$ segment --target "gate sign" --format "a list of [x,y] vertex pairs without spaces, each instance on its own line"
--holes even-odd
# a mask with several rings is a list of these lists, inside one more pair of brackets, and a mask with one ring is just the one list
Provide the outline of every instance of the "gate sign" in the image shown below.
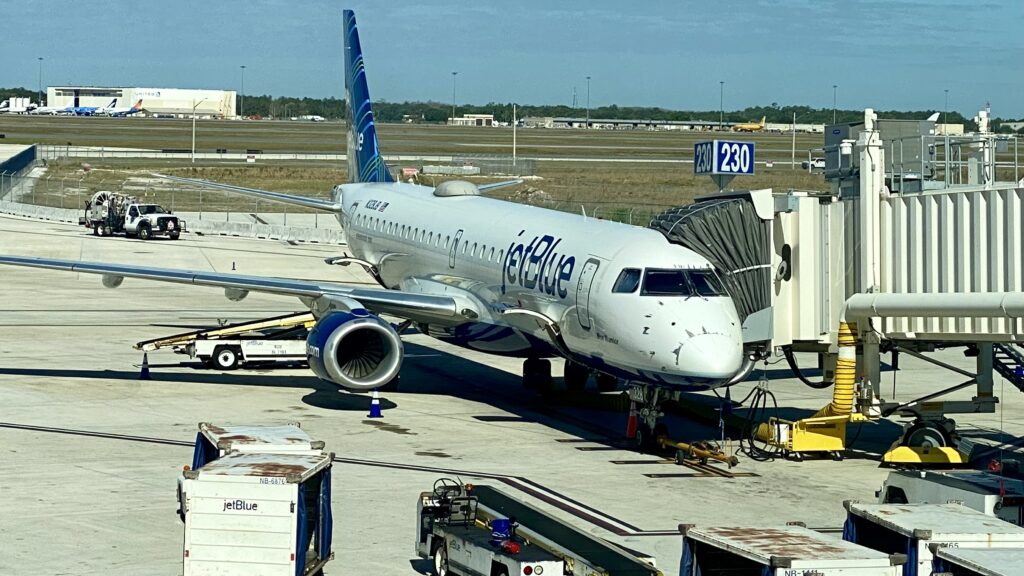
[[754,175],[754,142],[726,141],[713,140],[695,143],[694,148],[694,173],[701,175]]

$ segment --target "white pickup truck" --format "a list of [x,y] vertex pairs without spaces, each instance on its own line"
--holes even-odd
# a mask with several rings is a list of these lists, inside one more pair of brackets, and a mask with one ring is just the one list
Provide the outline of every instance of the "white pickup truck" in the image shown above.
[[155,236],[166,236],[172,240],[177,240],[184,229],[185,222],[157,204],[143,203],[134,197],[117,192],[101,191],[92,196],[86,206],[85,217],[80,219],[80,224],[92,229],[94,235],[110,236],[116,233],[122,233],[126,236],[147,240]]

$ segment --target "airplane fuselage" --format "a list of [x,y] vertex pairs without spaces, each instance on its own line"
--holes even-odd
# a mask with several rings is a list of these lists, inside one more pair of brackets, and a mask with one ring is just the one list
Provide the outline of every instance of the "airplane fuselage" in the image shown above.
[[739,369],[742,357],[740,323],[731,299],[723,291],[706,286],[697,292],[654,286],[654,278],[671,279],[693,274],[703,280],[714,273],[708,260],[690,250],[668,242],[662,234],[649,229],[475,195],[436,196],[433,188],[409,184],[360,184],[337,186],[334,197],[345,209],[339,216],[353,256],[374,264],[384,285],[408,292],[455,295],[471,300],[482,313],[478,319],[455,326],[421,326],[430,335],[466,347],[492,353],[531,357],[563,356],[598,370],[628,379],[691,388],[713,387],[729,380]]

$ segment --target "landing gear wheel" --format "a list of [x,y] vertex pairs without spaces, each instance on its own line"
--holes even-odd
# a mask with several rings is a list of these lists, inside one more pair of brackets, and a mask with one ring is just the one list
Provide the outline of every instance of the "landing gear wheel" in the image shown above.
[[567,389],[574,391],[583,391],[586,387],[590,374],[590,370],[581,364],[567,360],[564,367],[564,382]]
[[221,370],[233,370],[237,368],[239,364],[239,356],[238,352],[235,348],[228,346],[220,346],[215,349],[211,360],[214,366]]
[[544,359],[528,358],[523,362],[523,387],[529,389],[535,389],[542,393],[550,393],[553,389],[550,361]]
[[599,392],[610,392],[615,391],[618,387],[618,379],[612,375],[600,373],[596,377],[596,381]]
[[433,556],[433,572],[435,576],[448,576],[449,572],[447,551],[445,545],[442,543],[435,548]]
[[936,448],[949,446],[953,445],[947,431],[940,425],[936,423],[927,421],[920,421],[907,428],[902,437],[900,442],[902,446],[929,448]]

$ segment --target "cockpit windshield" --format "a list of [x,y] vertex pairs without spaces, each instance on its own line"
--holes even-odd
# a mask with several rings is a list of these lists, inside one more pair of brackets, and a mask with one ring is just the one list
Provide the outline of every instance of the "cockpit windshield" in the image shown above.
[[676,269],[646,269],[641,290],[641,295],[648,296],[699,296],[704,297],[723,296],[727,294],[722,283],[713,270],[707,269],[690,270]]
[[140,205],[139,209],[142,214],[163,214],[167,213],[161,206],[157,205]]

